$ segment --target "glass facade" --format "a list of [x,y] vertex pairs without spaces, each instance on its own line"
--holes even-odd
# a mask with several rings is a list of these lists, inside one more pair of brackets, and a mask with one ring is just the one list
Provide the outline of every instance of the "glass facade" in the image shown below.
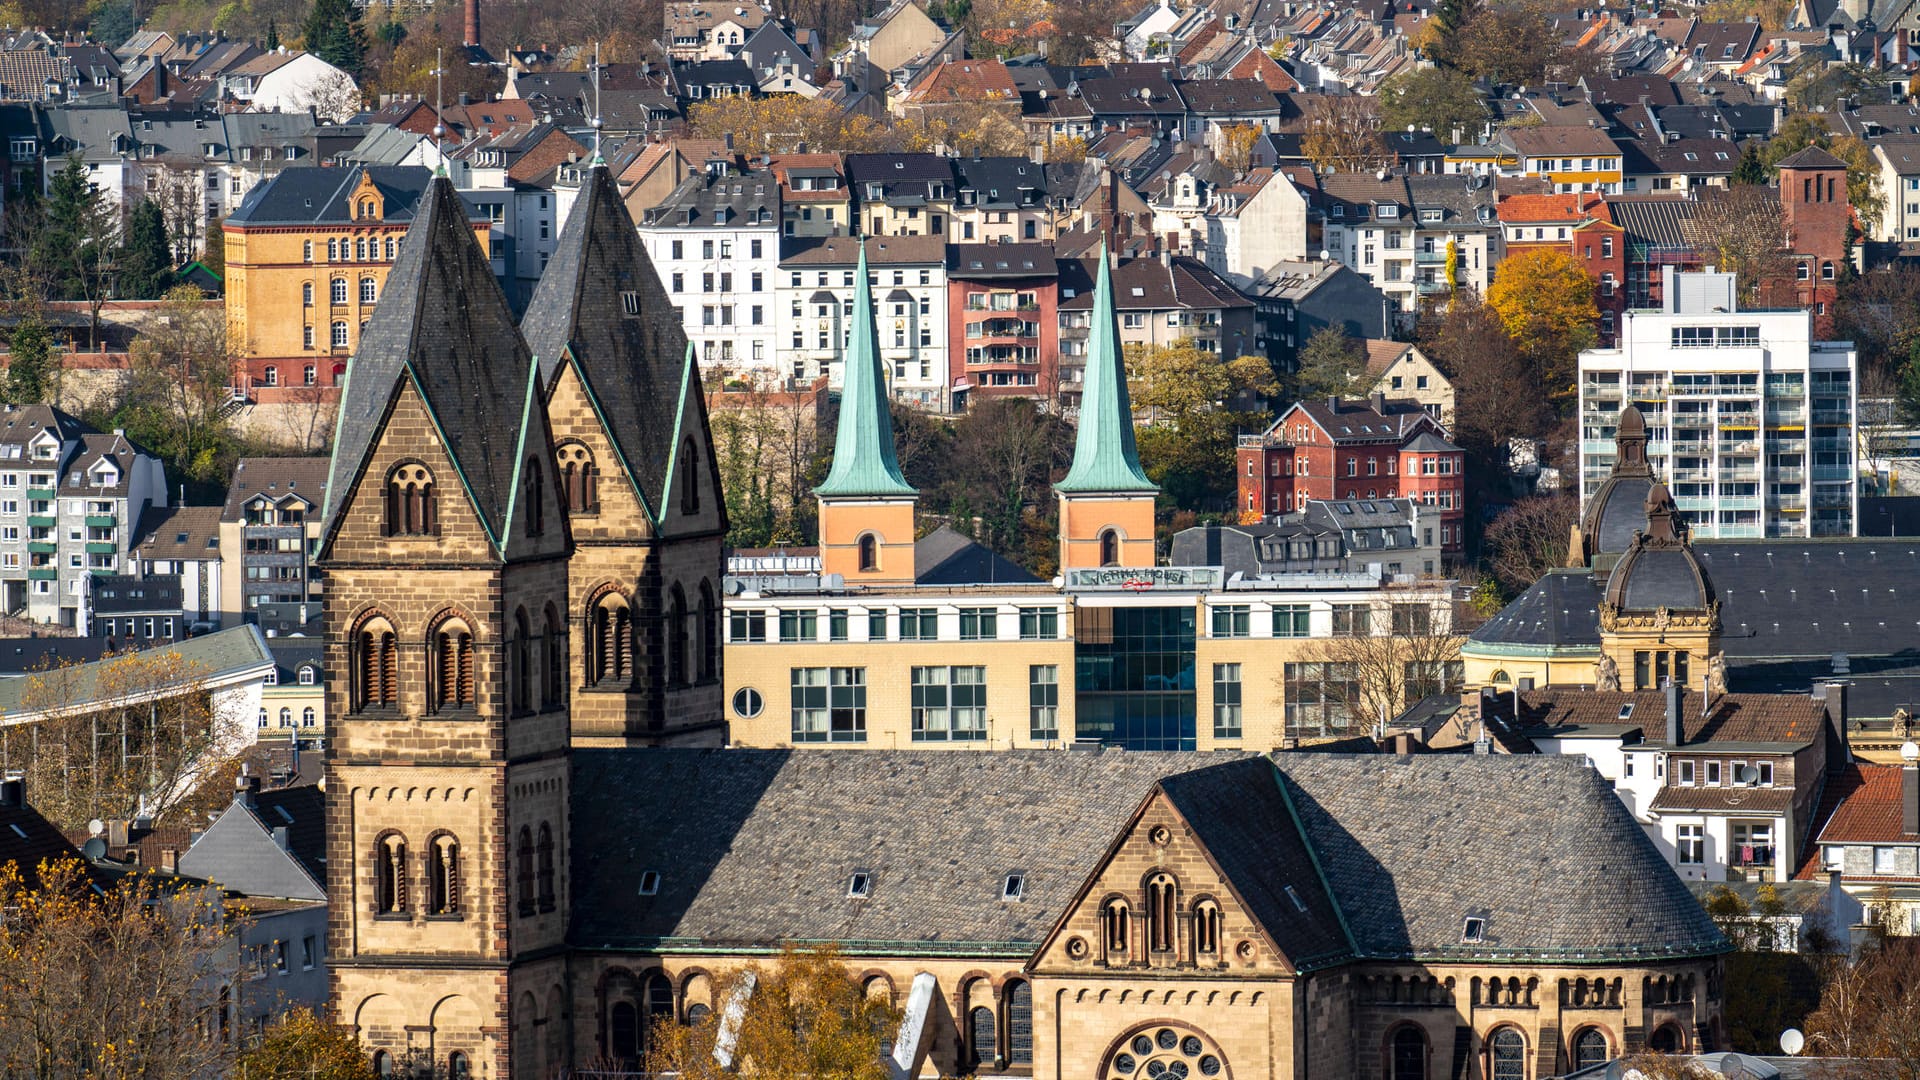
[[1075,613],[1076,737],[1139,750],[1191,750],[1196,748],[1196,616],[1192,606],[1168,607],[1079,608]]

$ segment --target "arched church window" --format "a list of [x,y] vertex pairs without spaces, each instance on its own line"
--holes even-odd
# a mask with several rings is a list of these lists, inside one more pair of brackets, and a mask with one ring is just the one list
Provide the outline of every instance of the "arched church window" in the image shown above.
[[378,838],[372,857],[374,876],[374,894],[376,915],[404,915],[407,910],[407,885],[406,842],[404,836],[397,833],[390,833]]
[[437,515],[434,484],[431,473],[423,466],[409,463],[396,466],[389,474],[387,485],[387,534],[391,536],[415,536],[434,535],[437,530]]
[[453,915],[459,912],[459,844],[450,834],[440,834],[431,840],[429,854],[429,880],[430,892],[428,913],[435,915]]
[[376,618],[364,623],[354,640],[353,683],[351,689],[355,709],[392,708],[397,702],[397,642],[393,627],[384,619]]

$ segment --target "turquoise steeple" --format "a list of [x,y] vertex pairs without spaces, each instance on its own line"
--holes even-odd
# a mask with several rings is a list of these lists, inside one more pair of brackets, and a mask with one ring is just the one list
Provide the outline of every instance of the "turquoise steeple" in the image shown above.
[[1123,353],[1119,338],[1108,256],[1104,241],[1101,247],[1074,455],[1068,474],[1054,486],[1057,491],[1070,494],[1123,493],[1150,493],[1159,490],[1147,477],[1139,463]]
[[879,352],[864,240],[859,251],[852,331],[846,355],[833,461],[828,477],[814,489],[817,496],[914,496],[918,494],[905,480],[896,458],[885,373]]

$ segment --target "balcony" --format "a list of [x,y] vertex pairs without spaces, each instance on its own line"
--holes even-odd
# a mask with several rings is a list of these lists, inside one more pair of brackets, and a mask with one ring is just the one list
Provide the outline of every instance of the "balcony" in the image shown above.
[[1813,424],[1836,425],[1845,425],[1851,423],[1852,419],[1847,409],[1825,409],[1817,408],[1812,411],[1812,420]]
[[57,552],[57,543],[53,541],[30,541],[28,545],[28,552],[36,554],[53,554]]
[[56,580],[58,572],[56,568],[48,567],[42,568],[37,567],[28,569],[27,576],[29,580]]
[[57,492],[50,488],[31,488],[27,488],[27,497],[32,500],[48,502],[56,498]]
[[85,545],[85,551],[90,554],[98,554],[117,555],[119,551],[117,544],[110,542],[89,541]]
[[1851,481],[1854,476],[1854,470],[1849,466],[1818,465],[1813,467],[1812,476],[1815,481]]
[[1816,490],[1813,496],[1812,505],[1816,508],[1849,508],[1852,504],[1852,492],[1848,490]]
[[115,516],[111,515],[87,514],[84,520],[87,527],[102,528],[114,528],[118,526],[119,522]]
[[1446,254],[1443,250],[1431,251],[1415,251],[1414,262],[1418,265],[1443,265],[1446,261]]
[[1723,441],[1718,444],[1718,452],[1721,456],[1748,457],[1757,455],[1757,441],[1747,440],[1739,441]]
[[1676,468],[1671,470],[1671,477],[1676,482],[1710,482],[1714,477],[1714,473],[1707,469],[1680,469]]
[[28,526],[32,528],[53,528],[57,524],[56,519],[52,516],[29,516],[27,519]]
[[1852,447],[1852,439],[1845,437],[1817,437],[1811,440],[1811,446],[1814,451],[1850,451]]
[[1805,469],[1801,467],[1776,467],[1769,471],[1770,479],[1783,482],[1795,482],[1804,481],[1806,474]]
[[1795,513],[1803,513],[1806,507],[1806,499],[1804,495],[1775,495],[1769,497],[1769,504],[1770,508],[1780,512]]

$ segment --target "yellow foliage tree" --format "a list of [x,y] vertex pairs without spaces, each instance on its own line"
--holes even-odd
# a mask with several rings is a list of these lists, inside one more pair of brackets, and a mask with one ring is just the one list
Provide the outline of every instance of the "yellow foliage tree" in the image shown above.
[[744,152],[797,153],[802,143],[811,152],[836,153],[879,152],[898,148],[898,136],[869,118],[844,112],[832,102],[793,95],[775,95],[765,98],[730,97],[694,105],[688,111],[693,136],[716,140],[732,135],[735,147]]
[[1251,166],[1252,152],[1263,131],[1258,125],[1248,123],[1237,123],[1225,126],[1221,131],[1217,156],[1221,164],[1236,172],[1246,172]]
[[690,1026],[664,1021],[653,1037],[646,1070],[656,1075],[676,1074],[684,1080],[736,1080],[740,1075],[823,1080],[886,1080],[890,1074],[882,1053],[901,1021],[902,1012],[888,997],[868,994],[832,948],[806,952],[789,947],[772,966],[751,965],[720,981],[710,1013]]
[[1594,297],[1595,285],[1581,264],[1565,251],[1534,247],[1508,257],[1500,265],[1497,278],[1487,291],[1487,301],[1522,354],[1538,367],[1550,400],[1566,401],[1575,393],[1575,369],[1578,353],[1593,344],[1598,313]]
[[308,1009],[296,1009],[267,1031],[259,1044],[241,1055],[241,1072],[247,1080],[360,1080],[372,1074],[372,1064],[351,1028],[332,1023]]

